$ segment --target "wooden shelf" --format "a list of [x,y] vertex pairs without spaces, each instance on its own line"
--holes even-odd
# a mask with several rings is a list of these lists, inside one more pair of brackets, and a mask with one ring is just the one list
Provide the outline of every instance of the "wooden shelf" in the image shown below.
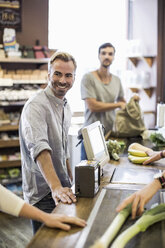
[[151,87],[149,88],[148,88],[144,89],[146,88],[143,89],[149,97],[150,98],[151,98],[155,89],[155,87]]
[[19,125],[3,125],[1,126],[0,127],[0,132],[5,131],[17,131],[19,129]]
[[23,107],[26,102],[26,100],[22,101],[0,101],[0,107],[16,106],[20,106],[21,107],[22,105]]
[[156,56],[145,56],[141,57],[129,57],[129,60],[133,63],[135,67],[138,65],[139,61],[145,60],[150,67],[152,67],[155,57]]
[[155,89],[155,87],[146,88],[142,88],[141,86],[141,88],[133,87],[129,87],[132,92],[135,93],[139,93],[140,90],[144,90],[146,94],[147,94],[149,98],[151,98],[153,93]]
[[16,183],[21,183],[22,181],[22,177],[18,177],[16,178],[6,179],[2,179],[1,178],[0,183],[5,186],[6,185]]
[[140,89],[135,87],[131,87],[130,90],[134,93],[138,93]]
[[32,58],[2,58],[4,59],[0,59],[0,63],[25,63],[34,64],[32,63],[37,64],[47,64],[49,60],[49,58],[38,59]]
[[19,145],[19,139],[15,139],[5,140],[1,140],[0,138],[0,148],[15,147],[19,147],[20,143]]
[[152,67],[155,57],[153,56],[144,56],[144,59],[150,67]]
[[21,165],[21,160],[11,160],[13,161],[6,160],[8,161],[0,161],[0,168],[15,167],[20,167]]
[[135,68],[141,59],[140,57],[129,57],[129,60],[134,64]]

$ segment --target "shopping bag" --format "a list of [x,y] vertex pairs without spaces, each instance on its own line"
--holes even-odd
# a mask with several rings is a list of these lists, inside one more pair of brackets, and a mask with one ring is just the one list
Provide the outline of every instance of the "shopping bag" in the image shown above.
[[121,138],[130,137],[135,137],[141,135],[146,129],[143,118],[140,106],[138,101],[133,98],[131,98],[129,102],[126,105],[125,109],[116,111],[116,115],[114,124],[113,129],[111,135],[115,136],[116,137],[123,137]]

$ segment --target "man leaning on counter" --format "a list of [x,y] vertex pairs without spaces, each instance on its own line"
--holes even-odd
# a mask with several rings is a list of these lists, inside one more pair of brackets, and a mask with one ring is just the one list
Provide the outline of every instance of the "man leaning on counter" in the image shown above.
[[[59,201],[69,204],[76,202],[76,198],[71,189],[72,178],[72,174],[68,159],[69,158],[68,145],[68,131],[71,120],[71,113],[69,105],[65,97],[66,93],[72,88],[75,79],[76,65],[76,61],[69,53],[57,52],[50,58],[48,72],[48,86],[26,102],[22,112],[19,129],[22,166],[23,190],[24,197],[27,202],[48,213],[52,212]],[[33,230],[34,234],[42,224],[37,221],[32,221]]]

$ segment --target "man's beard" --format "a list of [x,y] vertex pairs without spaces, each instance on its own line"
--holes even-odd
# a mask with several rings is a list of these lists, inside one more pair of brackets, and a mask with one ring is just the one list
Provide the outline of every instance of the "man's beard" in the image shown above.
[[[108,68],[111,64],[112,62],[108,60],[105,60],[102,64],[102,65],[104,68]],[[109,63],[104,63],[107,62]]]
[[105,68],[108,68],[110,65],[111,64],[107,65],[103,64],[101,65]]

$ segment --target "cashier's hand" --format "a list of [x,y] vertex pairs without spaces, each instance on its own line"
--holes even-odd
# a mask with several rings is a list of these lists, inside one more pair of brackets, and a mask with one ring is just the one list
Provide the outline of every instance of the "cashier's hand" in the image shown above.
[[77,200],[76,201],[76,197],[73,193],[71,188],[59,186],[55,188],[52,192],[52,196],[54,200],[56,205],[57,205],[59,201],[63,202],[64,203],[71,204],[72,202],[76,202]]
[[159,160],[161,159],[160,152],[161,151],[156,152],[154,151],[150,153],[151,152],[147,152],[147,153],[150,157],[150,158],[142,163],[145,165],[146,165]]
[[43,220],[46,226],[53,228],[59,228],[63,230],[67,231],[71,229],[71,226],[69,224],[73,224],[81,227],[85,227],[86,225],[86,221],[77,217],[73,217],[65,215],[60,214],[56,214],[52,213],[50,214],[44,213]]
[[147,185],[142,189],[136,192],[130,196],[125,199],[116,209],[117,212],[119,212],[127,206],[127,205],[132,203],[132,219],[133,219],[137,216],[141,215],[143,213],[145,204],[152,198],[161,187],[159,182],[157,181],[159,180],[154,180],[154,181]]

